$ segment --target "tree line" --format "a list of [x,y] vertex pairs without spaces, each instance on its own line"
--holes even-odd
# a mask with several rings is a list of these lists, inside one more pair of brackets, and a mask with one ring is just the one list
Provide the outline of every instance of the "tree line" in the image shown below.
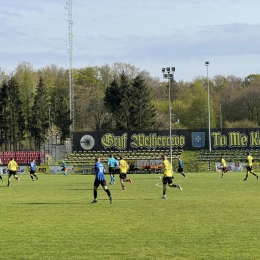
[[[171,89],[172,129],[203,129],[208,127],[208,110],[207,89],[208,83],[206,77],[199,76],[190,82],[180,81],[173,81],[169,82],[153,77],[146,71],[141,70],[130,64],[120,63],[115,63],[111,65],[105,65],[98,67],[87,67],[73,70],[74,100],[74,110],[73,123],[74,131],[105,131],[128,130],[140,131],[145,130],[164,130],[169,129],[169,107],[168,102],[169,84]],[[21,62],[12,73],[7,73],[0,67],[0,138],[1,144],[7,150],[31,149],[37,147],[48,138],[56,137],[62,142],[70,137],[70,128],[71,122],[70,118],[69,83],[69,73],[66,69],[52,65],[37,70],[33,69],[33,65],[27,62]],[[229,128],[258,127],[260,123],[260,98],[258,94],[260,86],[260,74],[251,74],[245,78],[217,75],[209,79],[211,128]],[[27,142],[28,138],[34,142]]]

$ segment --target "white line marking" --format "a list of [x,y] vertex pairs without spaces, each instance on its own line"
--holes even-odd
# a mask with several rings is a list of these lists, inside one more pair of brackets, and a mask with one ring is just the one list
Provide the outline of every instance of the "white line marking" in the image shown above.
[[162,186],[157,183],[156,186],[159,187],[164,187]]

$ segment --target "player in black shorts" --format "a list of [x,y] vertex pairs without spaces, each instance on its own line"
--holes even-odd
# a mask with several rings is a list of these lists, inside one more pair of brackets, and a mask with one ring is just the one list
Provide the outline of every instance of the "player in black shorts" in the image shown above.
[[19,182],[20,182],[20,180],[17,175],[18,164],[15,162],[14,158],[11,158],[8,164],[9,173],[8,174],[8,182],[7,186],[10,186],[10,179],[12,175],[13,175],[15,179]]
[[108,188],[107,189],[105,174],[104,176],[105,170],[104,166],[100,161],[100,157],[97,157],[95,160],[96,162],[94,167],[95,171],[94,191],[94,201],[93,199],[92,203],[97,203],[97,190],[100,184],[103,188],[103,189],[107,194],[110,200],[110,205],[113,201],[113,200],[110,192]]

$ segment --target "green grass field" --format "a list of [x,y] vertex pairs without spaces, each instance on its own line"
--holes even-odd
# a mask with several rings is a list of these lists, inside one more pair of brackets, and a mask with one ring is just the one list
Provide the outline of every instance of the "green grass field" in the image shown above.
[[98,203],[92,205],[94,176],[78,175],[38,175],[40,180],[32,182],[29,175],[20,176],[20,183],[12,179],[10,187],[6,187],[7,179],[4,175],[5,184],[0,183],[1,201],[0,213],[1,217],[1,243],[0,259],[54,259],[109,259],[113,260],[126,259],[202,259],[240,259],[260,259],[260,180],[256,181],[255,176],[249,176],[248,181],[243,181],[246,172],[234,173],[227,173],[224,179],[220,179],[220,173],[209,172],[205,173],[188,173],[188,178],[184,179],[181,175],[175,174],[174,183],[180,184],[183,188],[182,193],[177,189],[167,188],[167,199],[161,201],[162,191],[161,182],[156,175],[131,175],[134,184],[126,183],[126,190],[122,191],[117,178],[115,185],[109,185],[114,201],[110,206],[106,193],[100,187],[98,191]]

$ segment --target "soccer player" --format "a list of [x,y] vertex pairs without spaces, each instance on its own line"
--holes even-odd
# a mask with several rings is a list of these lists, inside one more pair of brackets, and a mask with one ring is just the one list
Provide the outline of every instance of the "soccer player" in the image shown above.
[[95,160],[96,162],[94,166],[95,173],[94,190],[94,201],[93,199],[92,203],[97,203],[97,190],[100,184],[103,188],[103,189],[107,194],[109,198],[110,202],[110,205],[113,201],[113,199],[109,190],[106,185],[105,173],[105,169],[103,164],[100,161],[100,157],[99,157],[95,158]]
[[1,179],[4,184],[4,181],[2,177],[3,170],[2,167],[2,160],[0,156],[0,181]]
[[127,177],[127,173],[129,168],[129,166],[125,160],[124,160],[123,156],[120,156],[119,166],[120,172],[120,181],[122,188],[122,190],[125,190],[124,182],[130,182],[131,184],[133,183],[132,180]]
[[37,179],[35,180],[38,180],[38,176],[37,178],[35,171],[36,172],[37,167],[34,158],[33,161],[28,164],[28,165],[30,169],[30,176],[33,182],[34,180],[33,176],[34,177]]
[[250,152],[248,152],[247,155],[247,161],[246,159],[247,165],[247,169],[246,176],[244,180],[245,182],[248,178],[250,172],[252,174],[256,177],[257,181],[259,178],[260,177],[256,174],[252,172],[253,164],[253,158],[250,154]]
[[66,162],[64,161],[62,161],[62,166],[61,164],[62,169],[62,173],[65,175],[67,175]]
[[185,178],[187,178],[187,177],[184,172],[184,168],[183,161],[182,162],[180,155],[178,158],[178,168],[177,172],[183,174],[181,175]]
[[220,167],[222,171],[221,178],[224,178],[224,174],[229,171],[226,166],[226,162],[223,155],[222,157],[221,155],[221,166]]
[[118,166],[118,162],[117,161],[112,154],[111,154],[109,158],[107,163],[109,167],[110,181],[109,183],[111,184],[109,185],[114,184],[115,184],[115,170]]
[[12,175],[13,175],[15,179],[19,182],[20,182],[20,180],[17,175],[17,173],[18,165],[14,159],[15,158],[10,158],[10,160],[7,167],[9,171],[8,176],[8,182],[7,186],[10,186],[10,179]]
[[165,199],[166,197],[166,185],[168,184],[169,187],[174,188],[178,188],[181,192],[182,190],[182,188],[177,184],[173,184],[172,181],[173,177],[172,172],[172,167],[171,163],[167,160],[167,156],[165,155],[162,156],[163,162],[163,170],[164,174],[162,182],[163,182],[163,196],[160,198]]

